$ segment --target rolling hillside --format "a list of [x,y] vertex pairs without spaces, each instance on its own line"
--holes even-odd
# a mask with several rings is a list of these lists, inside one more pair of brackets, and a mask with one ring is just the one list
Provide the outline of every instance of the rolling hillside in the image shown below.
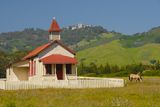
[[159,44],[160,42],[160,27],[157,27],[153,28],[147,32],[139,33],[137,33],[133,35],[129,36],[125,36],[121,38],[121,44],[125,47],[137,47],[145,45],[151,43],[155,43]]
[[[92,27],[87,27],[79,29],[71,30],[72,29],[63,28],[63,32],[61,33],[62,39],[62,41],[68,45],[72,48],[77,51],[77,55],[79,62],[85,61],[88,64],[92,62],[94,63],[101,64],[106,64],[104,63],[123,65],[137,63],[148,63],[153,59],[160,60],[160,27],[157,27],[153,28],[147,32],[139,33],[133,34],[135,35],[126,35],[112,31],[112,32],[107,31],[107,30],[100,26],[90,26]],[[31,28],[33,29],[26,29],[22,31],[3,33],[0,34],[0,50],[6,52],[15,52],[18,50],[31,50],[38,46],[47,42],[49,41],[47,40],[49,33],[45,30],[39,29],[35,29]]]
[[[1,33],[0,36],[0,50],[6,52],[15,52],[19,50],[31,50],[43,44],[48,42],[48,35],[49,35],[48,31],[41,29],[28,28],[21,31],[9,32],[5,33]],[[63,42],[68,45],[72,45],[76,44],[84,39],[87,40],[93,39],[97,37],[103,33],[107,33],[108,31],[102,27],[100,26],[91,26],[87,27],[78,29],[70,30],[72,29],[62,28],[61,37]]]
[[78,52],[77,55],[79,62],[83,62],[82,61],[86,64],[93,63],[100,65],[100,64],[104,64],[108,63],[113,65],[115,64],[120,65],[124,65],[138,63],[144,63],[146,64],[151,62],[149,61],[153,59],[160,60],[160,44],[150,43],[142,46],[130,48],[123,47],[120,40],[115,40],[109,43],[103,44],[96,47],[86,49]]
[[114,64],[119,65],[123,65],[140,63],[149,64],[151,60],[160,60],[160,27],[155,27],[148,31],[149,32],[138,33],[129,36],[117,33],[107,33],[109,34],[104,33],[101,37],[101,39],[98,39],[90,40],[90,42],[86,44],[86,42],[81,42],[86,45],[79,45],[79,49],[80,47],[84,47],[86,48],[82,48],[82,50],[78,51],[77,55],[79,62],[83,62],[82,61],[87,64],[94,63],[99,65],[108,63],[114,65]]

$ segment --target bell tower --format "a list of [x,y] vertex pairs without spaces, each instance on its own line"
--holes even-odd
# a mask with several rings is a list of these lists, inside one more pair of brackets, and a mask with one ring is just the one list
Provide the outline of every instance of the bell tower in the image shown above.
[[48,31],[49,33],[49,41],[61,40],[59,39],[61,39],[60,34],[61,30],[55,18],[55,16],[52,21],[51,25]]

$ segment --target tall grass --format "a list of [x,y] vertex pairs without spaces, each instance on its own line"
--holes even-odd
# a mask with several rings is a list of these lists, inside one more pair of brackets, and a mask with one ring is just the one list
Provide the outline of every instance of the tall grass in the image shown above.
[[7,91],[0,90],[0,107],[151,107],[155,106],[159,107],[160,105],[160,78],[156,77],[152,78],[149,78],[145,77],[143,82],[140,83],[136,82],[132,82],[127,81],[127,85],[125,87],[121,88],[111,88],[91,89],[47,89],[27,90]]

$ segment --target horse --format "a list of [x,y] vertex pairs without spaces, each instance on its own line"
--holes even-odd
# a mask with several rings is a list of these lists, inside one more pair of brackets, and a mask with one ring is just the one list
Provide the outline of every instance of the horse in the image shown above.
[[138,74],[131,74],[129,75],[129,79],[130,81],[135,80],[136,82],[139,81],[139,82],[142,81],[142,77],[141,77],[140,73],[136,73]]

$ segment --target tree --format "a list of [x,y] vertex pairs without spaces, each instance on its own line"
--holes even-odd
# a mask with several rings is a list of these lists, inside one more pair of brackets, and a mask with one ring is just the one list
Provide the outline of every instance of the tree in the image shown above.
[[109,64],[107,62],[105,66],[104,65],[104,69],[103,73],[106,74],[111,73],[111,68]]

